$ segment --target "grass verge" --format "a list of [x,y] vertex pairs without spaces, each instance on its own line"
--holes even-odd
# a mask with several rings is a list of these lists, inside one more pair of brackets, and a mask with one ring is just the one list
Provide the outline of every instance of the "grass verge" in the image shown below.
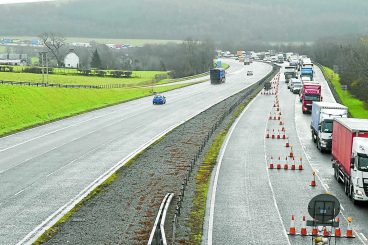
[[[47,123],[57,120],[113,105],[153,95],[151,88],[135,88],[113,89],[70,89],[45,87],[39,88],[39,87],[0,85],[0,137],[22,130]],[[180,84],[153,88],[155,92],[164,92],[192,85],[197,83],[190,83],[186,84]]]
[[202,163],[195,178],[196,185],[195,192],[191,214],[189,221],[189,225],[191,230],[189,244],[197,245],[201,244],[203,230],[203,226],[206,208],[206,204],[211,175],[214,167],[216,164],[219,153],[223,143],[229,130],[235,121],[239,116],[246,106],[253,98],[252,96],[246,103],[241,103],[238,107],[233,113],[230,120],[227,124],[224,129],[221,130],[214,140],[211,146],[206,154]]
[[[84,76],[78,73],[75,69],[71,69],[55,68],[55,74],[48,74],[48,83],[56,84],[60,84],[89,85],[102,85],[121,84],[127,86],[138,86],[156,84],[155,76],[168,76],[167,72],[159,71],[133,71],[132,77],[128,78],[101,77],[95,76]],[[0,72],[0,80],[8,81],[42,83],[42,74],[26,73],[22,71],[23,67],[19,66],[15,66],[14,72]]]
[[368,118],[368,110],[364,108],[366,107],[365,106],[364,102],[356,98],[348,91],[342,90],[341,87],[340,79],[339,75],[329,68],[324,66],[322,66],[322,71],[325,77],[325,78],[329,80],[333,86],[338,96],[344,105],[347,106],[352,117],[359,118]]

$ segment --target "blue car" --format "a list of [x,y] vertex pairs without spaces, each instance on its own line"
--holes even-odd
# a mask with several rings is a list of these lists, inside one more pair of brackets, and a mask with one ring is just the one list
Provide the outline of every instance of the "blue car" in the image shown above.
[[165,96],[159,95],[155,95],[153,99],[153,103],[154,105],[158,104],[158,105],[162,104],[166,104],[166,100]]

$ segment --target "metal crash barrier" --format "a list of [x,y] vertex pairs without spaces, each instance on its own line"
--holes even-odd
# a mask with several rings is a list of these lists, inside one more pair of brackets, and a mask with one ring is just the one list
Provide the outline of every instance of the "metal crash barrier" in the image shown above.
[[170,205],[171,201],[174,196],[174,193],[169,193],[167,194],[166,194],[160,206],[159,212],[158,213],[152,230],[149,238],[148,245],[167,245],[167,241],[165,232],[164,228],[167,211]]

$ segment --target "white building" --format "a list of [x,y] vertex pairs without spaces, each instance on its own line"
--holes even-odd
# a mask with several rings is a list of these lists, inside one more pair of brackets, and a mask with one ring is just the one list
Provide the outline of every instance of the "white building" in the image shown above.
[[65,56],[64,61],[65,67],[70,68],[78,68],[79,66],[79,58],[77,54],[75,54],[73,50],[70,50],[68,54]]

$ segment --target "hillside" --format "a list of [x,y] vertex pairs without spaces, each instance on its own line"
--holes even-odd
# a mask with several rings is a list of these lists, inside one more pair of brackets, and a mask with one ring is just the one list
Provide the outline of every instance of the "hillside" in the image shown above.
[[321,0],[310,0],[306,2],[286,0],[203,0],[199,1],[191,0],[184,1],[180,0],[109,0],[107,5],[105,1],[93,0],[60,0],[56,3],[48,3],[5,5],[0,5],[0,35],[28,35],[33,36],[45,31],[58,31],[66,36],[85,37],[170,39],[201,38],[208,37],[217,40],[236,39],[247,40],[282,41],[311,41],[323,36],[327,36],[354,33],[366,33],[368,17],[365,11],[368,7],[368,1]]

